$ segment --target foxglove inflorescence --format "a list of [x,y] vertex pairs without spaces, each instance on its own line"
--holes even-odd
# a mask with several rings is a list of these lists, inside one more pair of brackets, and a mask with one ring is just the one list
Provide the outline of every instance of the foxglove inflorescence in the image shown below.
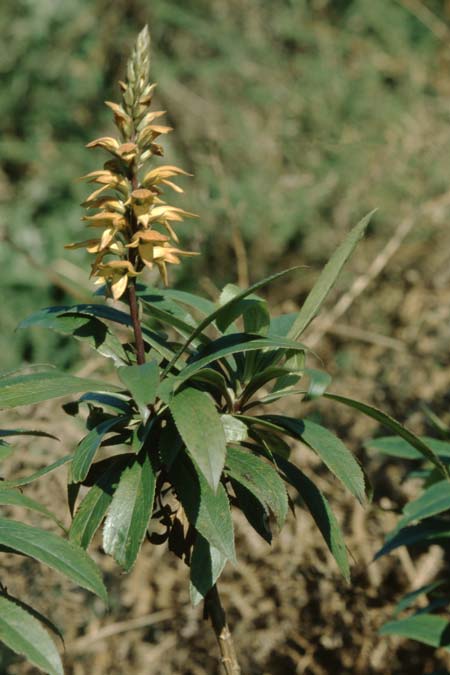
[[157,138],[173,130],[156,122],[166,111],[149,111],[156,85],[149,82],[150,44],[149,32],[146,26],[138,37],[136,45],[128,64],[126,81],[119,83],[122,91],[122,103],[105,102],[113,112],[119,138],[101,137],[88,144],[88,148],[102,148],[111,154],[112,158],[105,162],[103,169],[89,173],[82,178],[99,186],[87,197],[83,205],[89,212],[83,219],[91,228],[98,228],[98,236],[65,246],[68,248],[83,248],[95,255],[91,276],[96,277],[96,284],[106,283],[114,299],[121,298],[129,283],[146,268],[157,267],[165,285],[168,285],[167,263],[180,264],[180,256],[197,254],[177,248],[178,237],[172,224],[195,215],[177,207],[169,205],[162,197],[164,187],[169,187],[179,193],[184,191],[170,179],[188,173],[173,165],[160,165],[148,171],[140,178],[142,170],[149,161],[164,154],[162,146],[157,142]]

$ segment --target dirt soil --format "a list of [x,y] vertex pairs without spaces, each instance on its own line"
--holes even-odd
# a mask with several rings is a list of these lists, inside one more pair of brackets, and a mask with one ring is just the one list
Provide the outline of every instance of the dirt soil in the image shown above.
[[[401,464],[371,455],[362,447],[365,440],[379,431],[374,423],[341,407],[318,401],[312,408],[361,458],[376,490],[373,504],[362,509],[303,446],[294,449],[296,460],[313,476],[329,498],[344,529],[353,564],[351,586],[342,579],[308,514],[298,507],[296,519],[292,515],[271,548],[250,531],[243,519],[236,517],[238,567],[227,567],[220,585],[244,675],[407,675],[422,675],[450,667],[450,655],[409,641],[380,638],[376,631],[392,614],[393,606],[405,592],[428,582],[444,566],[438,549],[422,550],[412,557],[402,550],[374,563],[372,558],[396,520],[395,514],[412,494],[414,486],[401,484],[405,469]],[[90,550],[103,569],[110,594],[109,609],[91,595],[72,586],[50,571],[12,555],[2,554],[2,581],[11,592],[50,616],[64,634],[66,667],[69,675],[212,675],[220,672],[214,636],[200,609],[189,605],[187,570],[165,548],[146,545],[132,573],[125,576],[102,552],[98,538]],[[450,234],[445,223],[430,227],[427,235],[410,235],[368,288],[321,338],[315,348],[335,378],[334,391],[354,396],[383,408],[418,432],[426,431],[419,403],[431,404],[435,412],[450,421],[447,409],[450,379],[450,268],[448,262]],[[80,430],[58,412],[60,404],[49,404],[25,411],[26,424],[32,428],[56,417],[64,427],[65,447],[39,438],[22,444],[4,469],[10,477],[43,465],[44,458],[64,455],[79,440]],[[65,505],[65,477],[63,468],[26,492],[53,507],[59,497],[63,521],[68,522]],[[383,244],[369,238],[353,266],[353,278],[363,275]],[[18,658],[5,663],[5,675],[30,675],[37,671]],[[301,299],[302,289],[287,286],[282,296]],[[290,311],[293,302],[279,301],[280,309]],[[304,414],[294,400],[290,412]],[[338,295],[327,304],[331,309]],[[310,335],[320,329],[313,326]]]

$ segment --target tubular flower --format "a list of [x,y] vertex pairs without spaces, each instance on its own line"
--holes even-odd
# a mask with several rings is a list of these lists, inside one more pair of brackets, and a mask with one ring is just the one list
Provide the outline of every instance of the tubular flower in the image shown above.
[[106,281],[109,284],[113,298],[117,300],[122,296],[126,289],[128,284],[128,277],[137,277],[137,272],[129,260],[113,260],[106,264],[100,263],[94,264],[95,268],[95,275],[97,278],[94,284],[101,284]]
[[150,270],[155,264],[158,268],[162,279],[165,285],[168,285],[167,263],[178,264],[181,262],[179,256],[188,256],[199,255],[194,252],[183,251],[171,245],[169,241],[169,237],[154,230],[140,230],[133,237],[133,241],[127,246],[130,248],[137,248],[139,253],[139,258]]
[[[81,178],[96,187],[81,205],[89,211],[83,219],[89,227],[98,228],[101,232],[94,238],[66,245],[70,249],[83,248],[96,256],[90,275],[96,277],[96,284],[106,283],[114,299],[121,298],[129,284],[142,270],[156,266],[165,285],[168,284],[167,264],[180,264],[180,256],[197,255],[192,252],[181,250],[175,246],[179,240],[173,225],[196,215],[167,203],[163,197],[166,187],[180,194],[184,191],[170,179],[187,174],[184,170],[172,165],[154,166],[140,178],[140,173],[149,160],[163,155],[163,148],[156,140],[173,130],[159,121],[166,111],[150,111],[156,85],[149,82],[150,40],[147,26],[140,34],[128,63],[126,80],[120,83],[122,103],[106,102],[113,114],[119,137],[105,136],[88,143],[87,147],[104,149],[111,156],[104,164],[103,169],[91,172]],[[155,226],[163,227],[166,234],[156,231]],[[106,255],[114,258],[104,262]]]

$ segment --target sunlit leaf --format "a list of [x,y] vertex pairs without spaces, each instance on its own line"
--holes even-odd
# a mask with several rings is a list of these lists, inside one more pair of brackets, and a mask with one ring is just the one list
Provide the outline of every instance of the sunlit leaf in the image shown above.
[[70,542],[52,533],[10,519],[0,518],[0,545],[29,556],[45,564],[61,573],[80,586],[89,590],[96,594],[106,602],[107,596],[98,568],[84,551]]
[[108,391],[116,391],[118,387],[109,383],[73,376],[53,369],[46,372],[15,376],[10,378],[3,378],[0,382],[0,409],[11,408],[24,405],[28,405],[82,391],[87,391],[93,389]]
[[317,281],[308,295],[296,319],[288,333],[288,337],[292,339],[298,338],[304,331],[319,311],[330,290],[335,283],[343,267],[352,253],[357,244],[363,236],[371,218],[374,212],[374,210],[361,220],[350,232],[334,253],[323,269]]
[[288,509],[288,500],[285,486],[276,469],[263,459],[244,449],[232,447],[227,449],[226,474],[231,478],[233,483],[237,482],[247,489],[274,515],[280,529],[285,521]]
[[29,612],[11,598],[0,596],[0,641],[16,653],[25,657],[33,665],[49,675],[63,675],[64,671],[59,654],[54,643],[39,621]]
[[132,464],[123,470],[109,508],[103,531],[103,549],[109,554],[128,572],[133,566],[142,544],[152,511],[155,488],[155,473],[149,457],[147,453],[141,453]]
[[169,402],[169,408],[179,433],[185,444],[188,451],[213,489],[217,489],[225,462],[226,446],[226,441],[224,429],[220,416],[210,396],[195,389],[188,388],[174,395]]

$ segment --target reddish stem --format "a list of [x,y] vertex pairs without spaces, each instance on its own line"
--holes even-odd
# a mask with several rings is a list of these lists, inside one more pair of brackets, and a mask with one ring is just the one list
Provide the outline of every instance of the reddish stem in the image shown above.
[[137,360],[137,364],[141,365],[145,363],[145,349],[141,325],[139,317],[138,303],[137,303],[135,279],[129,279],[128,294],[130,312],[130,316],[132,323],[134,332]]

